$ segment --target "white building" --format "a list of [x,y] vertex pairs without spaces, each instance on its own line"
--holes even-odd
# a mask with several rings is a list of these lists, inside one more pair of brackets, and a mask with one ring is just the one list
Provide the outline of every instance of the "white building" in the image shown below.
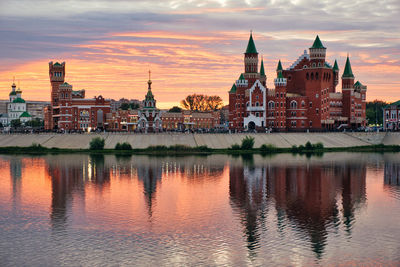
[[1,122],[3,126],[10,126],[12,120],[20,120],[21,123],[24,124],[32,119],[31,115],[27,112],[27,105],[25,101],[21,96],[22,95],[22,91],[18,88],[18,90],[16,90],[16,86],[14,82],[12,85],[12,90],[9,95],[9,102],[7,105],[7,113],[5,114],[1,114],[0,118],[0,122]]

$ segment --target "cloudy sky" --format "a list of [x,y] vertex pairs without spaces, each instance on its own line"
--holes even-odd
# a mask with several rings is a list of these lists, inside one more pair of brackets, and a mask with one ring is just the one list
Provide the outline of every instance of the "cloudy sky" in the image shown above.
[[86,0],[82,1],[72,0],[57,1],[49,0],[0,0],[0,99],[7,99],[13,76],[19,81],[25,99],[50,100],[50,88],[48,74],[48,61],[65,61],[67,70],[66,80],[76,89],[86,89],[88,98],[100,94],[106,97],[117,99],[121,97],[143,99],[146,92],[148,69],[152,69],[153,90],[160,107],[165,108],[176,104],[189,93],[219,94],[227,104],[228,96],[227,92],[243,70],[243,53],[246,47],[250,30],[252,30],[258,52],[263,56],[268,79],[266,84],[271,88],[277,62],[281,58],[284,68],[288,67],[310,46],[318,33],[327,50],[327,60],[332,63],[336,58],[342,73],[347,53],[349,53],[355,77],[368,87],[367,100],[380,99],[391,101],[400,99],[400,0],[355,0],[351,1],[331,0],[248,0],[244,1],[222,0],[178,0],[164,1],[116,0],[110,1]]

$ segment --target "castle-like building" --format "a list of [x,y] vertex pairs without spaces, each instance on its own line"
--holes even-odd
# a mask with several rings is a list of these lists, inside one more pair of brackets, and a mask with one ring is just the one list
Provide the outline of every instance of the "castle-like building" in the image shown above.
[[353,74],[349,58],[347,58],[342,76],[342,92],[336,92],[336,87],[339,82],[339,69],[336,59],[333,66],[326,61],[326,49],[317,35],[313,45],[309,49],[309,54],[305,49],[303,54],[288,68],[284,69],[279,60],[277,68],[277,76],[274,80],[275,89],[267,88],[266,83],[267,79],[262,58],[259,69],[259,56],[251,33],[244,57],[244,72],[240,74],[239,78],[233,85],[229,93],[229,126],[231,130],[260,130],[271,129],[279,131],[300,131],[310,129],[327,129],[331,130],[339,128],[355,128],[366,125],[366,93],[367,87],[358,82],[354,82],[355,78]]
[[90,99],[85,99],[85,90],[80,90],[76,91],[72,90],[72,86],[65,81],[65,62],[61,63],[57,63],[49,62],[49,75],[51,86],[51,104],[45,108],[45,129],[50,130],[54,130],[54,129],[67,131],[72,130],[81,130],[86,131],[92,129],[105,129],[105,124],[106,114],[110,112],[110,99],[104,99],[101,95]]

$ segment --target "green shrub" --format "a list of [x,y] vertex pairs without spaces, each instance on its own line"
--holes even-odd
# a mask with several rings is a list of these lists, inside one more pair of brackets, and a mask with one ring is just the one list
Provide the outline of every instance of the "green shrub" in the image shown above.
[[231,145],[231,148],[229,149],[234,150],[240,150],[240,148],[241,148],[239,144],[235,144]]
[[298,152],[299,148],[295,145],[294,144],[291,148],[291,152],[296,153]]
[[147,147],[147,150],[162,151],[168,150],[168,147],[163,145],[159,145],[155,146],[151,146]]
[[319,142],[315,144],[314,143],[314,148],[320,150],[322,150],[324,147],[323,143]]
[[100,150],[104,149],[105,141],[104,139],[99,137],[97,137],[93,138],[90,142],[90,150]]
[[116,150],[131,150],[132,148],[132,147],[129,143],[125,142],[121,144],[119,143],[117,143],[115,147]]
[[308,141],[305,145],[305,149],[308,150],[313,150],[313,145]]
[[193,150],[193,148],[189,146],[178,144],[174,145],[173,145],[169,147],[169,150],[180,151],[188,151]]
[[245,150],[249,150],[253,148],[255,142],[254,137],[248,136],[247,136],[243,139],[242,140],[241,149]]
[[200,146],[196,147],[196,150],[204,152],[208,152],[212,150],[205,145],[202,146]]
[[263,144],[262,146],[261,144],[260,151],[263,152],[269,153],[271,152],[275,152],[277,149],[274,145],[270,144]]

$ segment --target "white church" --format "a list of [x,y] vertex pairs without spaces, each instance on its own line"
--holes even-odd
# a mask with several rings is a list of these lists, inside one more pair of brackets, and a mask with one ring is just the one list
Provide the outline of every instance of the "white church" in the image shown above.
[[9,102],[7,105],[7,113],[3,114],[0,114],[0,123],[4,126],[2,127],[10,126],[11,122],[11,121],[19,119],[22,124],[24,124],[29,121],[31,121],[32,117],[27,111],[27,106],[25,100],[21,97],[22,93],[22,92],[19,87],[16,91],[16,86],[14,81],[12,85],[12,90],[9,95]]

